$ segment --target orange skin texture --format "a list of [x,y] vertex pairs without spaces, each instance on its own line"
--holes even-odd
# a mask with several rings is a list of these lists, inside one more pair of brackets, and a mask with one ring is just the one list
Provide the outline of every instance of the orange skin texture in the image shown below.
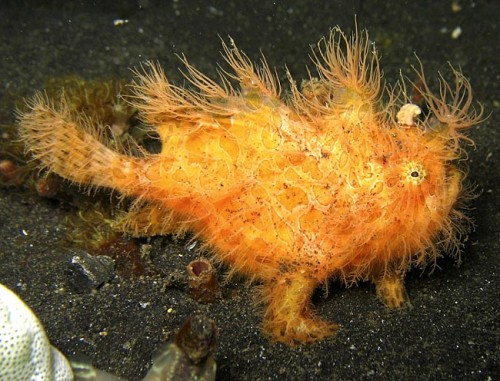
[[[311,312],[310,299],[315,289],[330,278],[338,278],[348,286],[360,280],[374,281],[379,298],[390,308],[399,308],[408,303],[403,281],[409,267],[434,262],[441,251],[459,253],[461,236],[467,232],[467,219],[457,206],[458,200],[468,196],[462,184],[464,173],[453,164],[463,156],[462,131],[479,123],[481,114],[473,108],[469,82],[455,69],[453,87],[440,77],[440,91],[438,97],[431,93],[421,69],[416,71],[430,115],[422,120],[411,114],[403,119],[397,114],[403,104],[412,103],[404,91],[390,91],[382,85],[377,53],[369,42],[366,32],[356,31],[350,38],[335,28],[329,38],[321,40],[313,57],[319,76],[303,83],[301,90],[290,77],[290,95],[286,102],[281,98],[278,84],[266,63],[258,70],[237,47],[224,45],[224,57],[235,73],[221,75],[222,86],[201,74],[183,58],[187,71],[186,76],[199,90],[189,90],[170,84],[159,65],[148,63],[145,70],[136,72],[135,95],[129,100],[139,111],[143,122],[154,127],[161,140],[163,150],[156,154],[145,152],[143,157],[132,157],[112,149],[93,132],[92,121],[73,114],[63,99],[55,104],[39,93],[29,102],[30,111],[20,116],[20,135],[33,155],[46,168],[75,183],[111,188],[137,199],[129,213],[117,222],[117,227],[138,237],[190,231],[203,240],[215,259],[228,265],[232,272],[242,273],[262,283],[259,294],[265,306],[263,329],[271,339],[292,345],[313,342],[335,334],[338,325],[320,320]],[[240,82],[237,91],[230,83],[228,76]]]

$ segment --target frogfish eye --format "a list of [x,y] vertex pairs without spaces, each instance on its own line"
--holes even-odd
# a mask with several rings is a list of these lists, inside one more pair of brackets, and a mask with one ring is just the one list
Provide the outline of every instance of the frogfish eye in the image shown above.
[[427,173],[424,166],[421,164],[413,161],[406,163],[403,167],[403,171],[402,176],[405,183],[416,185],[420,184],[426,177]]

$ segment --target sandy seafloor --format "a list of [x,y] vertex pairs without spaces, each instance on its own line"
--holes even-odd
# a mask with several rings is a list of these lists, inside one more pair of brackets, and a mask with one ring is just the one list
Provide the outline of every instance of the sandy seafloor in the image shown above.
[[[284,80],[285,63],[297,79],[305,77],[310,48],[335,25],[351,31],[355,13],[360,27],[368,29],[380,52],[386,81],[394,82],[400,69],[408,75],[417,51],[429,78],[446,67],[448,61],[463,69],[490,118],[470,132],[478,147],[470,152],[470,179],[481,193],[470,213],[477,225],[465,244],[460,268],[450,259],[441,259],[432,276],[417,270],[408,275],[406,285],[414,307],[396,312],[387,310],[375,299],[373,285],[365,284],[346,290],[333,281],[326,297],[319,293],[315,300],[319,315],[343,326],[335,338],[313,345],[294,348],[269,342],[259,331],[261,315],[251,302],[252,289],[236,279],[223,286],[223,300],[206,306],[196,303],[181,289],[161,289],[169,275],[179,273],[196,254],[186,249],[185,242],[173,243],[169,237],[152,239],[153,255],[162,265],[162,272],[151,277],[126,278],[118,276],[90,294],[73,292],[67,283],[68,250],[61,244],[67,228],[65,217],[76,212],[71,205],[12,188],[0,188],[0,281],[15,290],[40,317],[53,344],[68,356],[85,355],[98,367],[130,380],[141,380],[157,350],[187,316],[198,310],[215,319],[220,331],[215,355],[218,366],[217,380],[498,380],[500,376],[500,254],[500,172],[499,83],[500,51],[498,46],[500,3],[496,1],[456,1],[462,10],[452,11],[452,1],[197,1],[39,1],[0,1],[0,124],[12,124],[14,103],[20,97],[30,95],[49,78],[77,74],[85,78],[114,77],[130,79],[132,68],[147,59],[158,60],[175,81],[180,81],[178,54],[185,53],[192,63],[208,75],[215,75],[216,63],[221,62],[219,37],[230,35],[249,56],[259,60],[260,49]],[[459,38],[452,38],[452,30],[461,27]],[[116,19],[129,20],[124,25],[113,25]]]

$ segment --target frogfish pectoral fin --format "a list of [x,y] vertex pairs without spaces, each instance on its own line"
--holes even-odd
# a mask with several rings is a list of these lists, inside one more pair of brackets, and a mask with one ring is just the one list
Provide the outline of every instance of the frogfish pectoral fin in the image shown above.
[[264,300],[267,304],[263,326],[264,331],[274,340],[291,345],[295,345],[315,342],[335,334],[338,328],[337,324],[327,322],[315,317],[310,308],[310,300],[313,292],[317,285],[317,281],[299,273],[292,273],[288,275],[281,276],[273,282],[265,283],[263,291]]

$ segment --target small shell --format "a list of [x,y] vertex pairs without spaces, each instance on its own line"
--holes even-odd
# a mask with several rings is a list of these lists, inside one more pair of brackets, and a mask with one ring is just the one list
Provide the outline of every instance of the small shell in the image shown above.
[[2,159],[0,162],[0,183],[19,185],[20,181],[17,171],[18,167],[12,160],[6,159]]
[[35,183],[35,189],[39,196],[49,198],[55,197],[61,190],[62,180],[61,178],[53,174],[47,174],[49,175],[39,178]]

